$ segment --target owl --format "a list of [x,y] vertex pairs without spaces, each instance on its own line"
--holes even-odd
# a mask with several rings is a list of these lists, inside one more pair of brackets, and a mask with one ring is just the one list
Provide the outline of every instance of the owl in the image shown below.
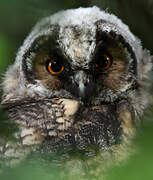
[[20,48],[17,54],[14,64],[10,66],[4,76],[2,85],[3,91],[1,106],[8,114],[10,119],[18,125],[19,130],[14,135],[17,140],[14,142],[3,142],[0,149],[3,158],[16,157],[21,159],[26,155],[31,152],[34,147],[43,148],[50,150],[65,149],[69,148],[74,150],[78,149],[82,151],[87,149],[96,148],[105,152],[111,150],[114,154],[119,152],[120,148],[124,147],[130,143],[135,134],[136,126],[139,122],[145,110],[152,102],[152,95],[150,90],[151,84],[152,58],[148,50],[142,48],[141,42],[136,36],[132,34],[127,25],[114,15],[101,10],[97,7],[81,8],[61,11],[38,22]]

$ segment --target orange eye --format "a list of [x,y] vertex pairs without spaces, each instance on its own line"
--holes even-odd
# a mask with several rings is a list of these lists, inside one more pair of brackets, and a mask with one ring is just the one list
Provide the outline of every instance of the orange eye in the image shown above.
[[52,59],[48,61],[47,64],[47,68],[48,72],[54,75],[56,75],[60,73],[64,70],[64,66],[59,62],[53,59]]
[[109,69],[111,67],[113,60],[111,56],[106,54],[102,55],[101,57],[99,57],[97,62],[96,63],[96,67],[101,69],[104,70]]

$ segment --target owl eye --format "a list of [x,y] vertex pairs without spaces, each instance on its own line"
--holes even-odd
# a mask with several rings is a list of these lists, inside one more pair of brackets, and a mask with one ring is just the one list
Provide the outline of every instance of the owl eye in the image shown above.
[[47,63],[47,71],[52,74],[55,75],[59,74],[60,73],[64,70],[64,67],[61,62],[58,61],[54,59],[50,59]]
[[96,67],[101,69],[104,70],[109,69],[111,67],[113,60],[111,56],[112,55],[104,54],[100,57],[99,57],[96,63]]

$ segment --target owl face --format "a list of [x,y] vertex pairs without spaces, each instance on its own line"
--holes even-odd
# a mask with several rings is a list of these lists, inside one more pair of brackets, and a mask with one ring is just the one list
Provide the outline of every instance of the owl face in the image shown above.
[[[102,26],[110,26],[101,20],[94,22],[92,30],[86,25],[82,27],[78,25],[68,25],[63,27],[52,25],[50,28],[50,33],[47,37],[43,35],[34,41],[27,52],[23,61],[23,70],[27,81],[32,84],[36,84],[38,83],[52,93],[62,90],[66,96],[68,95],[76,99],[81,100],[85,105],[96,104],[103,102],[110,102],[114,101],[121,96],[123,96],[136,85],[136,79],[137,75],[136,68],[136,58],[131,48],[124,38],[113,31],[109,32],[103,32]],[[98,102],[99,97],[101,97],[100,101]],[[37,47],[35,44],[37,41]]]
[[132,135],[133,127],[133,123],[137,116],[141,115],[146,107],[150,104],[150,94],[149,90],[150,82],[150,73],[152,66],[151,57],[148,51],[143,50],[140,42],[130,31],[127,26],[120,21],[117,17],[104,12],[95,7],[91,8],[81,8],[74,10],[63,11],[44,19],[37,24],[20,49],[15,62],[9,69],[6,74],[3,84],[3,88],[4,92],[2,105],[8,111],[10,115],[21,127],[32,128],[52,145],[74,145],[80,147],[85,147],[85,145],[94,144],[101,146],[99,147],[107,148],[115,144],[120,144],[124,136],[126,138]]

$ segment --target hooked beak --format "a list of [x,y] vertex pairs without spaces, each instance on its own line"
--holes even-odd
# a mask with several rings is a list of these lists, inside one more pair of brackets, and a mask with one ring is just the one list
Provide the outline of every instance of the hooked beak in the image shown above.
[[80,97],[84,98],[86,94],[86,89],[89,84],[90,80],[89,81],[89,76],[83,71],[77,71],[75,75],[74,76],[74,81],[78,88],[79,92],[78,93],[79,97]]

